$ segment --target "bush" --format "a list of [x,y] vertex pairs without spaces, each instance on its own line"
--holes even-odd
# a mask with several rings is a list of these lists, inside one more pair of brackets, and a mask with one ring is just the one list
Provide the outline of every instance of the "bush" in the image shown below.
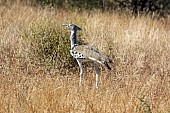
[[65,1],[63,0],[34,0],[34,2],[43,6],[50,5],[48,6],[56,7],[60,7],[58,8],[63,7]]
[[24,38],[28,41],[31,46],[30,47],[31,52],[34,54],[35,54],[39,61],[49,67],[55,67],[59,69],[62,68],[68,68],[73,66],[77,63],[75,61],[70,54],[70,39],[69,41],[70,32],[67,30],[63,30],[62,25],[58,24],[55,23],[57,22],[52,22],[44,20],[39,20],[34,22],[33,22],[29,29],[30,30],[25,30],[24,33],[23,38]]
[[[24,4],[29,4],[35,6],[39,5],[43,7],[45,7],[60,8],[68,10],[80,10],[78,11],[87,10],[92,10],[97,9],[103,11],[117,11],[121,13],[124,12],[132,12],[135,16],[139,14],[149,14],[156,17],[167,17],[170,13],[170,0],[18,0],[18,2],[20,2]],[[9,0],[11,1],[5,0],[1,0],[3,1],[0,1],[1,4],[7,4],[11,3],[12,4],[16,2],[15,0]]]

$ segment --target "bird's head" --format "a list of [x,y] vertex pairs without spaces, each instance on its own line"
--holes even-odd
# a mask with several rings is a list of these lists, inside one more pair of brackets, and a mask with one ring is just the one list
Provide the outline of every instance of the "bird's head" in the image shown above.
[[72,31],[83,30],[77,26],[73,24],[62,24],[63,26],[67,27]]

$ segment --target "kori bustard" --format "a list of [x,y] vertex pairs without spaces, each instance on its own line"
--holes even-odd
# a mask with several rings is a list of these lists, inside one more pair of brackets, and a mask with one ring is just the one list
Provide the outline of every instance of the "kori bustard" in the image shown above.
[[111,70],[110,66],[107,64],[112,62],[111,59],[110,59],[105,55],[99,52],[97,49],[87,45],[78,45],[77,43],[77,39],[76,34],[78,30],[80,30],[82,29],[77,26],[73,24],[63,24],[63,26],[65,26],[70,29],[71,33],[70,38],[71,44],[71,48],[70,53],[76,60],[80,68],[80,84],[82,80],[83,69],[82,64],[84,62],[93,62],[94,67],[96,74],[96,87],[98,87],[98,81],[99,67],[95,64],[98,63],[103,65],[109,70]]

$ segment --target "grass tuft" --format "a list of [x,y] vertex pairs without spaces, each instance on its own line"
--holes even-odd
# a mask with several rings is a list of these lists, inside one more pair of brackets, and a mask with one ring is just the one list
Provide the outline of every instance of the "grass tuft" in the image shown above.
[[[7,6],[3,4],[0,8],[0,79],[0,112],[4,113],[8,112],[21,113],[39,112],[37,113],[50,112],[92,112],[115,113],[139,113],[143,112],[164,113],[170,112],[170,29],[169,18],[166,20],[153,20],[146,16],[133,18],[132,15],[111,13],[95,11],[90,13],[85,12],[69,12],[62,10],[27,6],[16,4],[10,4]],[[107,73],[105,69],[102,69],[99,77],[99,88],[95,89],[95,73],[92,67],[90,68],[84,68],[82,84],[79,86],[79,69],[69,53],[70,45],[69,36],[70,34],[68,29],[62,28],[61,24],[67,24],[72,23],[77,25],[82,28],[82,31],[78,32],[78,40],[85,42],[97,48],[102,52],[107,54],[112,59],[114,59],[114,63],[110,65],[113,70]],[[146,95],[140,98],[136,98],[136,95]],[[76,70],[72,69],[71,65],[76,68]]]

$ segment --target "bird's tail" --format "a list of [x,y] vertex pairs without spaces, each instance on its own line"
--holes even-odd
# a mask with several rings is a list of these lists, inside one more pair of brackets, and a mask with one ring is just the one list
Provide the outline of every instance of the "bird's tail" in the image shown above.
[[107,68],[108,70],[112,70],[111,69],[107,62],[104,62],[104,64]]

